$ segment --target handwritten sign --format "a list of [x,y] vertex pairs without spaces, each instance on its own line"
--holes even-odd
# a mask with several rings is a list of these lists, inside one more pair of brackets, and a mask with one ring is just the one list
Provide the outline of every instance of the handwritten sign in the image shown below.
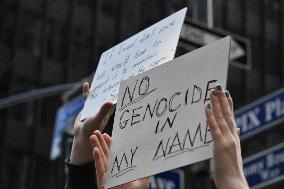
[[220,83],[225,87],[226,81],[231,37],[227,37],[187,54],[165,64],[131,78],[121,83],[118,101],[115,116],[110,156],[107,173],[106,186],[107,188],[122,184],[127,182],[203,160],[212,157],[212,140],[210,130],[207,124],[204,111],[204,106],[209,100],[210,90],[216,86],[216,83]]
[[116,104],[120,83],[121,81],[129,78],[173,59],[182,26],[187,8],[185,8],[166,18],[146,29],[108,50],[102,54],[91,87],[91,93],[86,102],[80,118],[82,120],[97,113],[103,102],[110,101]]

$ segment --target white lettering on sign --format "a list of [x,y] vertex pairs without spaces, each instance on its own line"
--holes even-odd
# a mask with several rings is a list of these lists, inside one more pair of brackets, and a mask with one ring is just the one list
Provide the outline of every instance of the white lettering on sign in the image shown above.
[[284,151],[283,153],[275,154],[277,155],[271,154],[269,154],[266,158],[267,163],[267,167],[270,168],[281,163],[284,163]]
[[265,121],[268,122],[272,120],[274,118],[272,117],[277,117],[276,118],[284,115],[284,102],[282,102],[280,98],[278,98],[265,104]]
[[227,37],[204,47],[189,53],[165,64],[124,81],[121,84],[115,115],[112,137],[112,142],[106,180],[106,188],[113,187],[134,180],[207,159],[212,157],[212,140],[211,133],[206,120],[204,110],[205,103],[208,103],[210,90],[214,88],[218,82],[225,87],[226,81],[229,55],[230,37]]
[[[146,29],[133,36],[103,53],[101,56],[96,72],[90,89],[90,94],[84,106],[80,120],[83,120],[88,117],[97,113],[101,105],[106,101],[111,101],[116,104],[119,90],[120,82],[131,77],[144,72],[150,69],[173,59],[174,57],[175,51],[186,12],[187,8],[185,8],[166,18]],[[143,92],[141,88],[139,92]]]
[[249,166],[244,168],[244,173],[246,177],[250,177],[249,176],[257,174],[262,171],[265,167],[264,162],[262,161],[255,163]]
[[236,118],[236,122],[238,127],[242,129],[242,132],[245,132],[253,129],[259,126],[260,126],[261,122],[258,116],[260,109],[258,108],[256,108],[243,115],[240,117]]
[[150,188],[153,189],[176,189],[176,186],[174,182],[170,180],[168,180],[164,178],[158,177],[152,177],[154,176],[150,177]]

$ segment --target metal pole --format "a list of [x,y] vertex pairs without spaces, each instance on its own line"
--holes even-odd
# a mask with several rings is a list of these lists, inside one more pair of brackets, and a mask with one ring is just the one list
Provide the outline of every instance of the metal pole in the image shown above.
[[22,103],[29,102],[27,101],[32,101],[38,99],[44,98],[46,97],[60,94],[70,89],[78,83],[67,83],[69,84],[65,84],[48,87],[34,90],[32,91],[26,92],[19,94],[0,99],[0,110],[3,109]]
[[213,0],[207,0],[207,24],[209,28],[213,28],[214,24],[213,9]]

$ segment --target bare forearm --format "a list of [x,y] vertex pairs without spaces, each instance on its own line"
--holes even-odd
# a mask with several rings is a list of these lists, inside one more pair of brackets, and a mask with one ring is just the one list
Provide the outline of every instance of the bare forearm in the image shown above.
[[242,177],[235,178],[231,178],[227,181],[225,181],[217,185],[217,188],[220,189],[249,189],[248,185],[244,176],[240,176]]

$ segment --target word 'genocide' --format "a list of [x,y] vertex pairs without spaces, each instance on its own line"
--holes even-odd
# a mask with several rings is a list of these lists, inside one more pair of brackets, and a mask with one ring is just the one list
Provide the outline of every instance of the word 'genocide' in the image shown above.
[[[152,103],[143,103],[143,105],[135,106],[135,102],[136,103],[143,99],[148,95],[155,96],[155,91],[159,90],[151,86],[150,78],[146,76],[139,80],[137,79],[133,87],[127,86],[126,87],[123,92],[123,97],[121,105],[119,106],[119,110],[122,111],[120,118],[119,127],[124,130],[126,127],[133,126],[136,124],[141,123],[147,119],[157,119],[161,118],[168,113],[173,113],[178,111],[182,106],[186,106],[191,105],[198,103],[204,103],[209,100],[209,91],[215,87],[217,80],[211,80],[206,82],[204,86],[199,86],[194,83],[191,87],[184,90],[179,90],[175,92],[169,96],[158,98]],[[177,114],[172,117],[172,122],[169,117],[164,124],[162,124],[162,130],[167,122],[171,126],[174,119],[176,118]],[[156,126],[155,132],[157,133],[159,129],[158,128],[161,124],[159,121]]]

